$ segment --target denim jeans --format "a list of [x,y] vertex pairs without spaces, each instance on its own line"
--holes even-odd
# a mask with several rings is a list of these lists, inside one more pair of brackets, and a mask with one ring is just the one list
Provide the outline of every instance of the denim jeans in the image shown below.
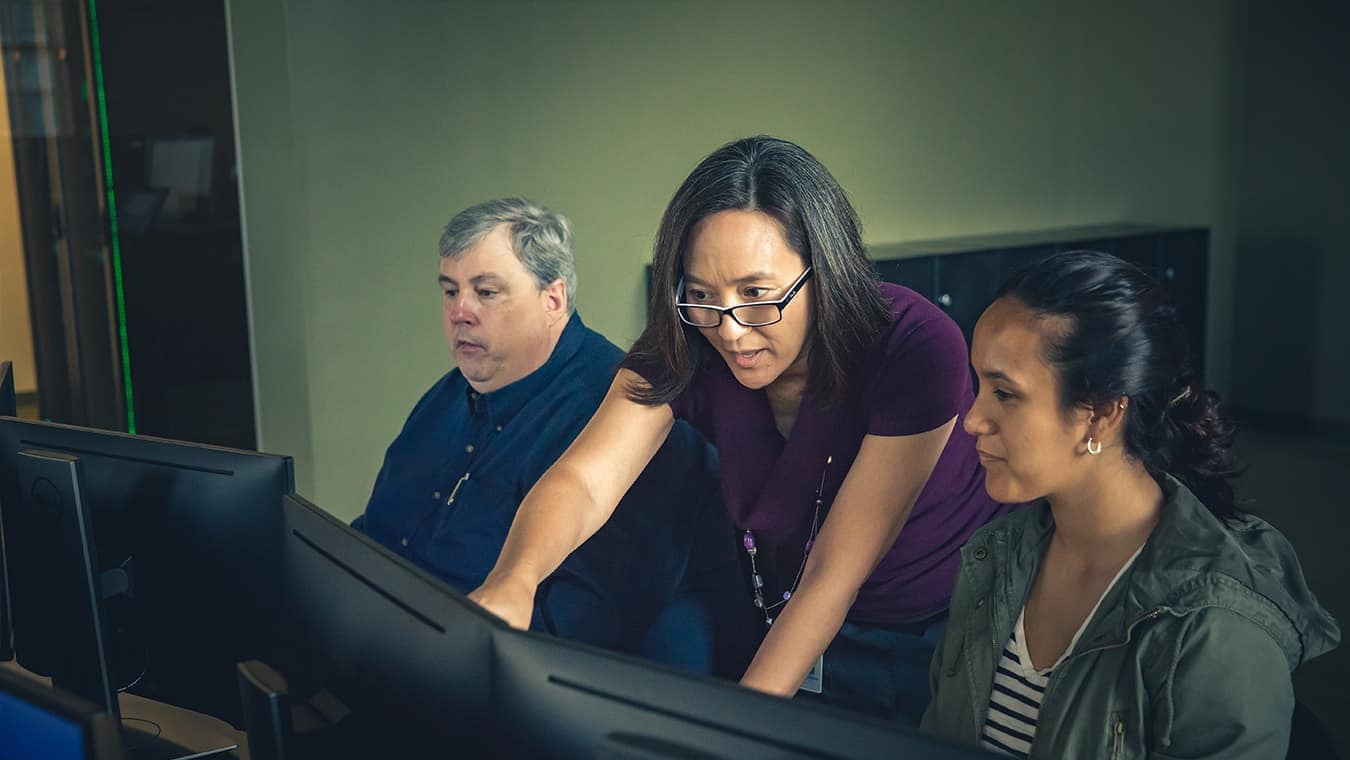
[[799,691],[796,698],[801,701],[827,704],[891,720],[904,727],[916,729],[929,700],[929,671],[932,657],[946,629],[947,615],[945,611],[918,623],[891,626],[871,625],[845,622],[825,653],[821,694]]

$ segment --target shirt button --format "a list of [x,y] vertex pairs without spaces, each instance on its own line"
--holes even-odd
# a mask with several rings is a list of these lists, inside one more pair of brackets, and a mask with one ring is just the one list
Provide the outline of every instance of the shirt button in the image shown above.
[[470,444],[465,446],[465,449],[466,453],[472,453],[475,449],[474,445]]
[[433,491],[432,496],[433,500],[439,500],[441,493],[440,491]]
[[977,608],[977,609],[982,607],[984,600],[985,599],[981,598],[976,601],[975,607]]
[[502,432],[503,428],[503,426],[499,425],[495,427],[497,432]]
[[982,546],[977,548],[974,552],[974,559],[981,561],[987,558],[988,554],[987,549]]
[[400,541],[401,546],[406,547],[408,546],[409,542],[408,538],[404,537]]

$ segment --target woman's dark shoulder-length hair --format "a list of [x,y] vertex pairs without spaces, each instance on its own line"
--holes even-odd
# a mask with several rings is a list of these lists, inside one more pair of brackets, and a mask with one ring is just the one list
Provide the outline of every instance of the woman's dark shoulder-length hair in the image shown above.
[[808,340],[809,371],[807,391],[826,405],[842,401],[848,391],[850,374],[889,319],[889,310],[878,289],[876,272],[863,244],[860,221],[842,188],[817,158],[790,141],[758,135],[726,144],[705,158],[684,181],[666,208],[655,240],[648,325],[620,365],[639,374],[649,386],[630,390],[632,400],[649,406],[670,402],[689,385],[703,360],[719,360],[696,329],[683,323],[675,312],[676,289],[682,276],[689,233],[703,219],[726,210],[761,211],[777,221],[790,248],[800,254],[813,271],[810,293],[816,313]]

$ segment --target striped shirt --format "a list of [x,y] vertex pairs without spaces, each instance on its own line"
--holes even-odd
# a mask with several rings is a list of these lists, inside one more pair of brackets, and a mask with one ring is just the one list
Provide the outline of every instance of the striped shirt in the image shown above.
[[995,671],[990,701],[982,733],[981,747],[990,751],[1019,758],[1027,758],[1035,736],[1040,707],[1052,672],[1072,651],[1106,595],[1142,551],[1142,545],[1122,566],[1083,621],[1059,659],[1048,668],[1036,670],[1027,652],[1024,626],[1025,608],[1020,612],[1009,641],[1005,646]]

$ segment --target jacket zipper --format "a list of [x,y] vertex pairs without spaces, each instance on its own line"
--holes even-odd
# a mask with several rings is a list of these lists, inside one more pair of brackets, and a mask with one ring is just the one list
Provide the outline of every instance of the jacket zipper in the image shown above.
[[1070,659],[1075,659],[1083,655],[1108,649],[1121,647],[1131,642],[1134,629],[1143,622],[1155,620],[1162,615],[1165,610],[1162,608],[1156,608],[1145,615],[1139,618],[1127,626],[1126,637],[1124,641],[1111,644],[1105,645],[1073,654],[1060,665],[1066,664]]
[[[1126,631],[1126,637],[1124,641],[1087,650],[1072,655],[1059,664],[1051,674],[1050,679],[1042,696],[1042,701],[1040,713],[1044,714],[1048,698],[1064,666],[1071,660],[1086,654],[1124,646],[1131,641],[1134,629],[1143,622],[1155,620],[1162,615],[1165,610],[1161,608],[1156,608],[1128,625]],[[1117,760],[1123,748],[1124,721],[1117,719],[1114,729],[1112,760]]]

